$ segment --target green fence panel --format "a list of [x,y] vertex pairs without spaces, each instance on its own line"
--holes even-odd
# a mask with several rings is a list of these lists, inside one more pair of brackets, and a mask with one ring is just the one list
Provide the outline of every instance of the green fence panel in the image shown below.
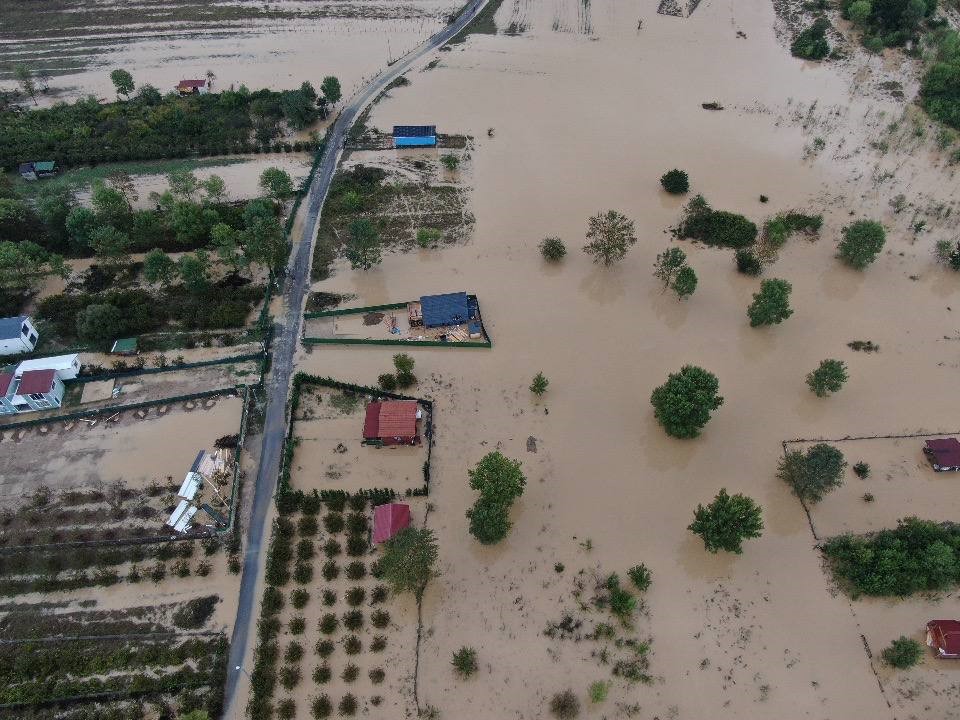
[[303,338],[302,343],[308,345],[366,345],[399,346],[414,348],[419,347],[470,348],[492,348],[492,342],[488,340],[472,342],[452,342],[430,341],[402,340],[347,338],[342,339],[334,338]]
[[383,310],[391,310],[404,308],[408,306],[409,302],[395,303],[355,308],[339,309],[306,313],[303,316],[304,319],[315,319],[327,317],[366,313],[367,312],[373,312]]

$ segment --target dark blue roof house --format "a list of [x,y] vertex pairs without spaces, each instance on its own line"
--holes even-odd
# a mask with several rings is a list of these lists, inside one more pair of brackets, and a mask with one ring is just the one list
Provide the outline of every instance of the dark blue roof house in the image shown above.
[[470,316],[468,296],[465,292],[459,292],[420,297],[423,325],[428,328],[458,325],[468,322]]
[[417,126],[394,126],[393,131],[394,147],[435,147],[437,144],[436,127],[432,125],[419,125]]

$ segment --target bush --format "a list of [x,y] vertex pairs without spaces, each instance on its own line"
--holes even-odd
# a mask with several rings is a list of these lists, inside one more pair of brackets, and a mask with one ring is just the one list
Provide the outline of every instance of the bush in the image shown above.
[[325,580],[329,582],[333,581],[338,577],[340,569],[336,562],[332,560],[328,560],[322,567],[322,574]]
[[724,399],[717,394],[718,380],[712,373],[695,366],[683,366],[679,372],[669,375],[666,383],[656,388],[651,395],[651,402],[655,411],[655,416],[668,434],[678,438],[696,438],[711,416],[710,412],[720,407]]
[[336,592],[330,589],[324,589],[322,597],[322,601],[325,606],[331,606],[335,604],[337,599],[337,595]]
[[801,500],[813,503],[819,502],[825,494],[841,485],[843,472],[846,465],[842,452],[829,444],[820,443],[811,447],[804,453],[798,450],[787,452],[779,463],[777,477],[787,483]]
[[310,594],[306,589],[299,588],[292,591],[291,596],[291,604],[296,609],[302,609],[309,602]]
[[599,703],[603,702],[607,699],[609,688],[609,683],[601,681],[596,681],[589,686],[589,693],[592,703]]
[[346,575],[349,579],[355,581],[363,579],[366,575],[366,568],[363,562],[359,561],[354,561],[347,566]]
[[261,606],[261,614],[266,617],[274,616],[280,612],[283,608],[285,603],[283,594],[278,588],[268,585],[264,590]]
[[279,677],[281,685],[287,690],[291,690],[301,681],[301,673],[299,667],[291,666],[286,666],[281,669]]
[[362,649],[362,641],[355,635],[351,635],[344,639],[344,649],[347,655],[355,655],[360,653]]
[[550,262],[558,262],[564,258],[567,252],[564,244],[560,238],[556,237],[547,237],[539,244],[539,248],[544,259]]
[[388,392],[392,392],[396,390],[397,386],[397,379],[394,374],[386,373],[378,376],[378,384],[380,388]]
[[332,677],[332,672],[330,666],[325,663],[315,668],[312,676],[315,683],[322,684],[329,682]]
[[829,21],[821,17],[814,21],[812,25],[800,32],[791,45],[791,53],[796,57],[809,60],[820,60],[828,56],[830,52],[830,47],[826,37],[826,31],[830,26]]
[[884,662],[893,667],[899,669],[908,669],[914,666],[921,660],[923,653],[922,645],[914,639],[903,636],[893,641],[888,647],[883,650],[882,655]]
[[833,359],[826,359],[821,362],[817,369],[809,373],[806,377],[806,381],[811,390],[819,397],[825,397],[830,394],[839,391],[848,378],[845,362]]
[[290,698],[286,698],[278,703],[276,711],[277,717],[281,720],[292,720],[296,714],[296,702]]
[[378,585],[371,591],[371,604],[378,604],[384,602],[388,596],[388,588],[382,585]]
[[860,220],[844,228],[842,232],[842,238],[839,244],[839,257],[853,268],[862,270],[872,263],[885,245],[885,230],[879,222],[866,220]]
[[687,173],[678,169],[673,169],[664,174],[660,179],[662,187],[670,194],[683,194],[689,191],[689,181]]
[[346,593],[346,598],[348,605],[355,607],[363,604],[366,598],[366,590],[362,587],[353,587]]
[[330,717],[332,713],[332,705],[329,697],[325,694],[313,699],[311,703],[311,715],[318,720],[323,720]]
[[364,617],[362,611],[354,609],[344,614],[343,619],[344,626],[349,630],[356,631],[363,627]]
[[677,230],[678,237],[699,240],[709,245],[716,245],[733,248],[742,248],[750,246],[756,241],[758,230],[756,225],[743,216],[725,211],[713,211],[702,195],[696,195],[687,205],[684,216]]
[[869,464],[863,461],[859,461],[851,467],[853,471],[860,479],[867,479],[870,474],[870,468]]
[[442,233],[441,230],[434,228],[420,228],[417,232],[416,239],[417,245],[422,248],[428,248],[432,245],[438,244],[442,237]]
[[212,615],[219,600],[219,595],[212,595],[204,597],[195,598],[187,602],[173,613],[172,619],[175,626],[182,629],[195,629],[203,627]]
[[305,619],[301,616],[292,616],[288,624],[289,632],[293,635],[301,635],[305,630]]
[[298,663],[302,658],[304,654],[303,646],[299,642],[291,641],[288,645],[284,653],[284,661],[289,664]]
[[313,575],[313,568],[311,564],[298,562],[294,569],[294,578],[297,583],[304,584],[311,582]]
[[751,249],[741,248],[736,251],[735,256],[735,260],[738,272],[748,275],[756,276],[761,274],[763,266],[759,257]]
[[452,664],[456,673],[463,678],[468,678],[478,671],[477,653],[474,648],[463,646],[453,654]]
[[312,559],[315,554],[315,550],[313,542],[305,537],[298,542],[296,554],[297,560],[303,562]]
[[650,571],[644,564],[640,564],[629,569],[627,573],[632,583],[637,590],[641,592],[648,590],[652,583],[652,575]]
[[362,556],[368,551],[368,545],[366,539],[360,535],[349,535],[347,542],[347,553],[349,556],[356,557]]
[[371,616],[371,621],[374,627],[380,629],[386,628],[390,621],[390,614],[386,610],[378,609]]
[[792,315],[793,311],[789,306],[789,297],[793,286],[787,281],[780,279],[762,280],[760,290],[753,295],[753,301],[746,311],[752,328],[764,325],[778,324]]
[[381,684],[385,678],[385,671],[381,668],[375,668],[368,671],[368,676],[372,684]]
[[347,693],[341,700],[338,706],[339,713],[343,716],[353,716],[356,712],[358,704],[354,695]]
[[701,536],[708,551],[715,553],[720,550],[742,554],[742,541],[746,539],[760,537],[763,526],[760,507],[750,498],[739,494],[729,496],[724,487],[717,495],[712,503],[705,507],[699,504],[695,512],[695,520],[687,529]]
[[560,720],[567,720],[578,717],[580,713],[580,703],[576,696],[571,689],[554,694],[550,702],[550,710],[553,715]]
[[339,622],[335,614],[329,613],[325,613],[321,618],[318,624],[319,631],[324,634],[329,635],[333,634],[337,629],[339,625]]
[[382,635],[376,635],[372,640],[370,646],[370,650],[373,652],[382,652],[386,648],[387,642],[387,638]]
[[342,513],[345,507],[347,499],[344,494],[333,494],[325,500],[327,508],[331,513]]
[[315,650],[316,654],[322,658],[328,658],[334,651],[335,647],[333,642],[329,640],[321,640],[316,643]]
[[323,517],[324,526],[327,532],[333,534],[341,532],[344,527],[344,522],[343,515],[339,512],[331,512]]
[[368,523],[366,515],[362,512],[352,512],[347,518],[346,526],[349,533],[353,535],[357,535],[366,533],[368,529]]

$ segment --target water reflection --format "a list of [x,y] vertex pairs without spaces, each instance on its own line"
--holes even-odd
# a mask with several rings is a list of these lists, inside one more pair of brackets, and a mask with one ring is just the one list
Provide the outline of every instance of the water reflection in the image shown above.
[[624,294],[625,286],[621,268],[617,267],[611,267],[595,266],[580,284],[580,290],[591,300],[600,305],[607,305],[621,298]]

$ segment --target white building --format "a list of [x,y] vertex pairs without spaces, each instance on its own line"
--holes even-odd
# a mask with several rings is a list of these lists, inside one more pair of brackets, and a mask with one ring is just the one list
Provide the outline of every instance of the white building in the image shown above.
[[38,333],[28,316],[14,316],[0,319],[0,355],[12,355],[25,353],[33,351],[38,340]]
[[52,368],[42,370],[29,370],[18,376],[8,373],[0,374],[0,414],[11,414],[56,408],[62,405],[65,389],[62,381]]
[[15,374],[18,378],[25,372],[36,370],[54,370],[61,380],[75,379],[79,374],[81,365],[78,354],[64,355],[32,359],[21,362],[16,369]]

